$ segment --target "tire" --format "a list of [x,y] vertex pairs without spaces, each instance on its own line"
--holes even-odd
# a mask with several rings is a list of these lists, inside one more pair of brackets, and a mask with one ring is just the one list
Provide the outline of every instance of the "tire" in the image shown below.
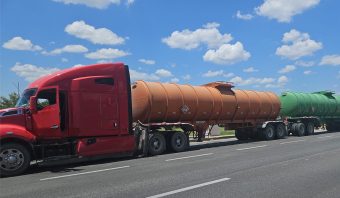
[[253,140],[257,140],[259,138],[258,131],[253,129],[254,128],[251,128],[247,130],[248,135],[249,139]]
[[276,127],[276,132],[275,134],[277,139],[281,139],[285,138],[285,137],[287,133],[286,128],[284,124],[278,124]]
[[293,123],[291,126],[291,133],[296,136],[297,136],[297,131],[296,126],[297,128],[298,123]]
[[261,131],[261,133],[262,139],[265,140],[273,140],[275,137],[275,130],[273,125],[269,124]]
[[188,147],[188,139],[184,132],[176,132],[172,134],[170,142],[171,150],[175,152],[180,152],[185,151]]
[[238,140],[242,141],[244,140],[248,140],[249,138],[247,131],[243,129],[236,129],[235,132],[235,136]]
[[166,147],[166,143],[164,135],[163,135],[159,133],[153,133],[155,134],[150,134],[149,139],[148,146],[148,150],[149,154],[153,156],[155,155],[159,155],[163,153],[165,151]]
[[300,137],[305,135],[306,129],[304,124],[302,123],[298,123],[296,126],[296,135]]
[[30,153],[26,147],[20,144],[16,143],[6,143],[1,146],[0,153],[0,175],[3,176],[13,176],[21,174],[27,170],[30,164],[31,158],[31,157]]
[[307,136],[312,135],[314,135],[314,123],[310,122],[308,124],[307,122],[306,129],[305,135]]

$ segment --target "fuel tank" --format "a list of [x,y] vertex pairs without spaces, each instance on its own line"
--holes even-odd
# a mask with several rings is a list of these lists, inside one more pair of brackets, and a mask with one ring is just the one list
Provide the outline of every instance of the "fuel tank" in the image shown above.
[[313,93],[307,94],[308,93],[289,92],[285,92],[280,96],[281,106],[281,110],[280,115],[287,117],[302,117],[306,116],[329,117],[340,117],[340,96],[336,96],[333,92],[325,91]]
[[227,123],[240,123],[247,122],[254,123],[266,120],[274,120],[278,116],[280,109],[280,102],[278,97],[272,92],[264,92],[240,90],[233,90],[231,83],[219,82],[215,82],[200,86],[182,85],[171,83],[148,82],[142,81],[136,81],[132,86],[132,106],[133,120],[145,123],[175,123],[180,122],[191,123],[199,121],[204,121],[210,123],[220,124]]

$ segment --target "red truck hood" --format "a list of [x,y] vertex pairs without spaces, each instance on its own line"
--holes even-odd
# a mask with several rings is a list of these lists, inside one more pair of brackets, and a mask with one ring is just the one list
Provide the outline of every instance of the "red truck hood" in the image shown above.
[[11,115],[16,114],[18,114],[18,108],[8,108],[4,109],[0,109],[0,117],[4,116],[8,114],[13,114]]

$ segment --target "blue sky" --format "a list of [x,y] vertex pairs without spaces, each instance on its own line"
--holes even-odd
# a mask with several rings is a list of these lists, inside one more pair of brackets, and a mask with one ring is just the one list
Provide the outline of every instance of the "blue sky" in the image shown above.
[[215,81],[231,81],[239,89],[269,90],[278,93],[287,90],[310,92],[324,90],[332,90],[340,93],[340,26],[339,13],[340,1],[332,0],[259,0],[249,1],[231,0],[227,1],[191,0],[182,1],[178,0],[167,1],[151,0],[37,0],[31,1],[1,0],[1,9],[1,57],[0,70],[1,96],[16,90],[15,84],[19,82],[22,91],[32,81],[40,76],[69,67],[105,62],[123,62],[130,66],[131,77],[135,80],[140,79],[151,81],[173,82],[199,85]]

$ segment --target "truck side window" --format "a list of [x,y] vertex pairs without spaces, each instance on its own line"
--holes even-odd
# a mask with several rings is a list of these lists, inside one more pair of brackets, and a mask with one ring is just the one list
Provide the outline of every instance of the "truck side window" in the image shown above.
[[113,86],[114,84],[114,79],[110,78],[97,78],[96,80],[95,78],[95,83],[98,84],[110,85]]
[[42,110],[44,108],[48,106],[56,104],[56,89],[47,89],[39,92],[37,98],[37,106],[38,110]]

